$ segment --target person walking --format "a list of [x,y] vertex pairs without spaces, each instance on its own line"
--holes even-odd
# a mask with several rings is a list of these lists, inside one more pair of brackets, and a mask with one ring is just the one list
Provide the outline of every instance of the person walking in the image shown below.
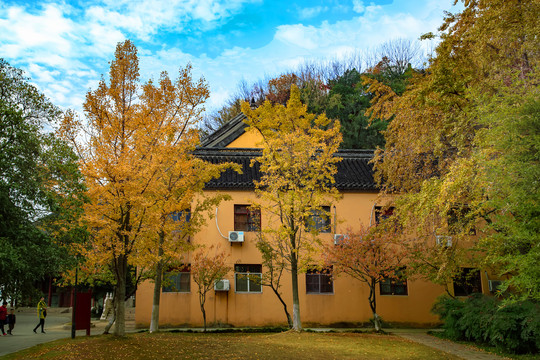
[[7,335],[4,329],[4,325],[6,324],[7,314],[7,306],[6,308],[7,303],[8,302],[4,301],[2,306],[0,306],[0,329],[2,333],[4,336]]
[[37,306],[37,310],[39,321],[39,322],[33,330],[34,333],[36,333],[37,328],[41,326],[41,332],[45,334],[44,327],[45,320],[46,314],[46,304],[43,297],[42,296]]
[[10,312],[7,316],[8,331],[7,331],[9,335],[13,335],[12,332],[16,322],[16,316],[14,313],[14,309],[12,308],[11,307]]

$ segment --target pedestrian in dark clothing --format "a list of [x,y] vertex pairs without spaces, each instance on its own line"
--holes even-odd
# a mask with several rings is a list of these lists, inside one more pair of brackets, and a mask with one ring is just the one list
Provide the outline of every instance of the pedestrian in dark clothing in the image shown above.
[[44,327],[45,320],[46,314],[46,304],[44,300],[44,297],[42,297],[39,302],[37,306],[37,312],[39,320],[39,322],[33,330],[36,334],[36,330],[41,326],[41,332],[45,334]]
[[4,301],[2,306],[0,306],[0,329],[2,333],[4,336],[7,335],[4,329],[4,325],[6,324],[7,314],[7,307],[6,309],[7,302]]
[[10,312],[7,316],[8,331],[7,331],[9,335],[13,335],[12,332],[16,322],[16,316],[14,313],[14,309],[12,308],[11,307]]

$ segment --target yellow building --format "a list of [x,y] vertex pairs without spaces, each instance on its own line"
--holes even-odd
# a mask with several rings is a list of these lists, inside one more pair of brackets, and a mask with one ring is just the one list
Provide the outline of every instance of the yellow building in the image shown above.
[[[243,274],[247,272],[256,276],[264,271],[261,256],[255,245],[256,234],[251,231],[253,221],[247,208],[254,196],[253,180],[257,178],[257,169],[249,167],[251,159],[259,154],[255,147],[260,139],[257,133],[246,132],[243,115],[239,115],[205,140],[196,155],[213,163],[228,161],[240,164],[243,169],[243,175],[228,170],[219,178],[207,184],[205,192],[226,192],[233,200],[222,202],[215,211],[215,218],[208,221],[206,226],[190,240],[195,244],[219,244],[229,255],[228,260],[233,269],[220,284],[227,290],[210,291],[206,304],[207,320],[210,325],[223,326],[263,326],[286,325],[286,318],[281,304],[271,289],[248,281]],[[367,285],[347,276],[340,276],[333,280],[328,275],[313,273],[299,274],[300,313],[303,326],[357,326],[368,323],[372,315],[368,302],[369,289]],[[326,244],[333,244],[336,236],[345,232],[349,228],[357,228],[360,221],[366,226],[374,222],[378,198],[369,161],[373,155],[373,151],[359,150],[343,150],[336,155],[342,157],[336,177],[336,186],[343,195],[340,201],[328,209],[332,215],[328,232],[319,235]],[[442,287],[420,280],[414,280],[398,284],[384,284],[377,287],[377,312],[385,322],[410,326],[429,326],[438,322],[438,318],[429,312],[436,298],[445,291]],[[192,280],[188,269],[175,276],[176,286],[162,289],[159,326],[201,326],[203,321],[195,284]],[[146,282],[139,286],[136,296],[136,322],[139,327],[148,326],[150,322],[154,283]],[[292,298],[290,274],[284,274],[282,281],[283,296],[292,314]],[[487,290],[487,280],[479,277],[478,287]],[[265,227],[265,214],[260,215],[260,226]]]

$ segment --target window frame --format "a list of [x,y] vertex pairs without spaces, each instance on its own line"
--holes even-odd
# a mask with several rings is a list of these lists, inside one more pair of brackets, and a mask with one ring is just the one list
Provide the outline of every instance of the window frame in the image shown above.
[[[319,269],[315,267],[309,268],[306,272],[306,294],[311,295],[334,295],[334,282],[331,274],[332,272],[332,266],[323,269]],[[326,289],[330,288],[330,290],[324,290],[323,287],[325,286],[323,283],[323,279],[328,279],[328,283],[326,285]],[[313,285],[317,282],[317,290],[313,290]],[[317,279],[317,281],[311,281],[307,279]]]
[[375,206],[375,224],[377,225],[381,223],[382,221],[386,220],[392,216],[393,216],[395,211],[395,207],[393,206]]
[[[174,268],[170,268],[167,272],[164,273],[164,278],[165,276],[169,277],[169,281],[171,282],[171,285],[162,285],[162,293],[191,293],[191,270],[190,263],[186,265],[182,265],[178,267]],[[182,287],[182,284],[187,285],[187,289]],[[171,277],[178,278],[173,280]],[[187,276],[187,282],[185,279]],[[184,281],[181,280],[184,279]]]
[[[234,264],[235,293],[250,294],[258,294],[262,293],[263,286],[262,283],[262,264]],[[238,290],[238,281],[246,281],[247,291]],[[260,288],[257,290],[251,290],[252,285],[256,285]],[[252,279],[251,277],[258,278],[258,285],[257,281]]]
[[[241,204],[234,204],[233,215],[234,231],[256,232],[261,230],[261,212],[259,208],[254,208],[249,205]],[[245,221],[241,221],[241,217],[245,217]]]
[[467,221],[467,216],[471,210],[469,206],[466,205],[462,206],[453,206],[448,210],[447,215],[447,221],[448,233],[451,235],[455,235],[459,233],[459,229],[468,226],[469,228],[468,235],[476,236],[476,228],[474,224],[470,224],[471,221]]
[[321,209],[313,209],[309,212],[311,213],[308,217],[305,222],[305,227],[307,232],[327,233],[331,233],[332,228],[331,213],[331,207],[326,205],[321,207]]
[[[463,267],[458,275],[453,278],[453,286],[454,296],[468,296],[474,293],[482,293],[482,288],[481,275],[480,270],[475,268]],[[475,275],[471,275],[474,271]]]
[[[379,294],[382,296],[408,296],[408,283],[407,279],[404,275],[405,268],[401,268],[394,272],[395,276],[388,276],[383,278],[379,283]],[[387,292],[386,287],[390,287]],[[399,289],[403,289],[403,291],[399,291]]]

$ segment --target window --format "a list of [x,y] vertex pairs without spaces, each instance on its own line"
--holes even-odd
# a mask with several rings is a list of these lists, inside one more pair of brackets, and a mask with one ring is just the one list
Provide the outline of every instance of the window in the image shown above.
[[376,206],[375,209],[375,223],[378,224],[392,216],[394,213],[394,207],[386,207]]
[[190,265],[184,265],[177,268],[173,268],[168,271],[164,274],[164,284],[162,288],[162,292],[179,292],[190,293]]
[[261,283],[262,277],[262,265],[252,264],[235,264],[235,292],[254,293],[262,293],[262,287]]
[[261,218],[260,209],[252,208],[248,205],[234,205],[234,231],[259,231],[261,224]]
[[448,232],[453,235],[457,234],[463,231],[468,229],[468,235],[475,235],[476,231],[475,227],[469,214],[471,210],[468,206],[455,206],[450,208],[447,214],[448,228]]
[[330,213],[330,206],[322,206],[322,209],[316,209],[312,210],[310,215],[306,222],[306,229],[309,231],[314,231],[324,233],[329,233],[331,230],[331,223],[329,215]]
[[481,293],[482,291],[480,274],[479,270],[471,268],[463,268],[460,274],[454,278],[453,284],[454,290],[454,296],[467,296],[473,293]]
[[190,221],[191,219],[191,212],[190,208],[185,210],[171,213],[171,217],[174,222],[182,222],[186,223]]
[[333,294],[333,280],[331,275],[332,267],[319,270],[315,268],[309,269],[306,274],[306,294]]
[[396,271],[394,276],[390,277],[385,277],[380,283],[380,295],[408,295],[407,281],[404,275],[404,268]]

